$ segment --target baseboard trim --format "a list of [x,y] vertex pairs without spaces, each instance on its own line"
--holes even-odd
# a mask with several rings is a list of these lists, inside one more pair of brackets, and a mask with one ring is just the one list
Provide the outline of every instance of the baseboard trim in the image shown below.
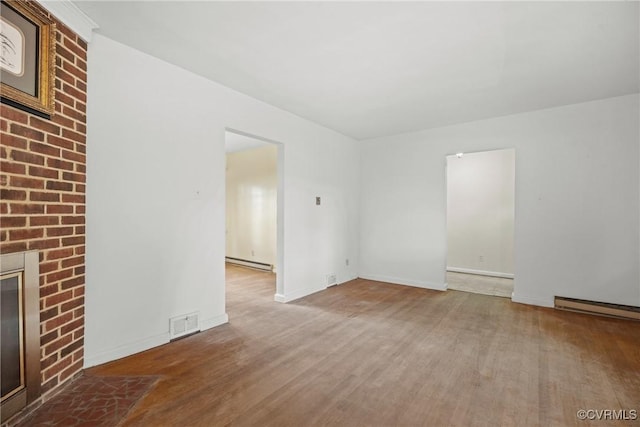
[[248,260],[230,257],[225,257],[225,262],[228,263],[246,267],[257,269],[262,271],[266,271],[275,272],[275,267],[271,264]]
[[[170,342],[170,335],[168,331],[164,333],[149,337],[122,345],[109,350],[102,351],[94,355],[87,355],[84,359],[84,369],[116,360],[166,344]],[[224,314],[207,319],[200,322],[200,332],[223,324],[228,323],[228,316],[226,312]]]
[[338,285],[341,285],[357,279],[359,279],[358,278],[357,274],[356,276],[351,276],[347,279],[343,281],[338,283]]
[[415,280],[398,278],[389,276],[377,275],[365,274],[358,277],[362,279],[377,281],[393,284],[399,285],[416,287],[426,289],[442,291],[447,291],[447,283],[439,284],[433,283],[425,281],[421,281]]
[[281,294],[277,293],[274,296],[274,301],[282,303],[287,303],[310,295],[324,290],[327,288],[325,287],[321,288],[309,288],[290,293]]
[[116,360],[165,344],[169,342],[169,332],[167,332],[135,341],[107,350],[98,353],[94,355],[86,355],[84,359],[84,369]]
[[200,325],[201,331],[213,328],[229,322],[229,318],[227,313],[213,317],[212,318],[201,321]]
[[512,302],[520,303],[524,304],[544,307],[553,308],[554,306],[554,297],[545,298],[535,297],[524,295],[518,294],[515,290],[512,296]]
[[470,269],[465,268],[451,267],[447,267],[446,271],[459,273],[472,274],[493,277],[506,278],[513,279],[515,274],[510,273],[506,273],[490,271]]

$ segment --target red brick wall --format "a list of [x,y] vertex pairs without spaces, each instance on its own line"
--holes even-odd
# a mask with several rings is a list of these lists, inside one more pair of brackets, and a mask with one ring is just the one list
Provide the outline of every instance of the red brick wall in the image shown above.
[[40,311],[42,393],[45,394],[81,370],[83,362],[84,325],[85,242],[86,118],[86,91],[87,85],[86,62],[87,44],[58,21],[57,25],[56,44],[55,114],[47,120],[3,104],[0,111],[0,188],[1,192],[0,213],[0,253],[7,253],[34,250],[40,251]]

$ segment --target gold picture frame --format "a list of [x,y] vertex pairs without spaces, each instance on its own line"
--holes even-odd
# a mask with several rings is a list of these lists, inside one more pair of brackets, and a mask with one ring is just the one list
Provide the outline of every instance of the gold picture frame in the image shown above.
[[42,116],[49,117],[53,114],[55,107],[54,93],[55,85],[55,22],[47,16],[36,2],[27,0],[2,0],[0,6],[0,96],[2,102],[32,113]]

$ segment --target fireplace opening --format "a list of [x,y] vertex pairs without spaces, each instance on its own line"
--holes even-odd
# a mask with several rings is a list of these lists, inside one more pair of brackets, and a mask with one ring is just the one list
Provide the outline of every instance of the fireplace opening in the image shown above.
[[39,308],[39,254],[35,251],[2,255],[0,262],[0,324],[1,328],[0,365],[0,419],[2,423],[40,396],[40,342],[39,325],[40,321]]
[[0,311],[2,326],[1,339],[2,345],[0,349],[1,354],[0,377],[2,402],[25,388],[24,369],[24,335],[22,305],[22,272],[4,275],[0,277],[1,286]]

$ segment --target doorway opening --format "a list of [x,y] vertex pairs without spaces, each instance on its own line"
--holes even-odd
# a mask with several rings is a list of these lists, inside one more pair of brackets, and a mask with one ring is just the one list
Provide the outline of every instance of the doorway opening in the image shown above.
[[446,157],[447,233],[447,255],[446,274],[448,289],[512,298],[514,288],[514,235],[515,213],[515,149],[504,149],[492,151],[454,154]]
[[225,134],[226,167],[225,178],[225,234],[226,244],[225,251],[226,281],[228,286],[239,287],[252,277],[260,276],[263,286],[267,286],[274,297],[283,289],[283,196],[283,174],[284,146],[278,142],[232,129],[226,129]]

